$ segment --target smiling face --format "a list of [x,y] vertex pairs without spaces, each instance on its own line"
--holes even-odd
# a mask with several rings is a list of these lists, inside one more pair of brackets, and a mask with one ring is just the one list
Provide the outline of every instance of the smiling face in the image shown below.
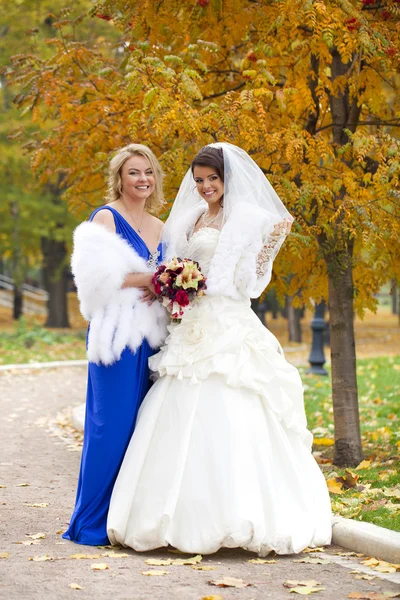
[[194,180],[195,180],[198,192],[201,196],[210,206],[219,203],[224,193],[224,184],[214,168],[206,166],[195,165],[193,172]]
[[155,177],[149,161],[144,156],[138,155],[133,155],[125,161],[121,170],[122,196],[133,201],[142,201],[147,199],[155,190]]

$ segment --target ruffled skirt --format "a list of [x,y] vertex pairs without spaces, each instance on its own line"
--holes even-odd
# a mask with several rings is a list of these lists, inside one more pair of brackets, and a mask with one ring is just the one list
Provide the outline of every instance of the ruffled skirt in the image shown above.
[[150,359],[151,370],[159,377],[148,393],[140,409],[136,429],[125,456],[112,496],[107,527],[110,541],[142,551],[170,545],[184,552],[207,554],[215,552],[221,547],[242,547],[263,556],[273,550],[279,554],[297,553],[306,547],[328,544],[331,538],[331,516],[329,496],[324,478],[311,453],[312,436],[306,427],[301,380],[297,370],[286,361],[278,341],[261,323],[248,304],[221,297],[204,297],[184,317],[181,323],[172,325],[165,346]]

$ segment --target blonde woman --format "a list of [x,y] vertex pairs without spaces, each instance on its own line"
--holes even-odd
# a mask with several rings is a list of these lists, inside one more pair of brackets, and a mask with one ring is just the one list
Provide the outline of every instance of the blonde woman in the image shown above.
[[94,211],[88,222],[80,224],[74,233],[74,248],[71,263],[83,315],[89,322],[87,345],[89,362],[84,441],[75,508],[68,530],[62,537],[81,544],[96,545],[108,544],[106,521],[112,489],[134,428],[138,409],[149,387],[148,359],[165,339],[165,314],[158,302],[153,302],[152,274],[161,258],[160,237],[162,222],[150,213],[156,212],[163,202],[161,167],[151,150],[141,144],[131,144],[118,151],[111,161],[108,191],[108,203]]

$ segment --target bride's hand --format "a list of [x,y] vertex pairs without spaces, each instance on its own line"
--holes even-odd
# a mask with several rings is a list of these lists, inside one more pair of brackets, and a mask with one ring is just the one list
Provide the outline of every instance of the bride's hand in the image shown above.
[[284,219],[284,220],[275,225],[271,235],[276,236],[284,235],[287,236],[290,232],[292,224],[292,222],[288,219]]

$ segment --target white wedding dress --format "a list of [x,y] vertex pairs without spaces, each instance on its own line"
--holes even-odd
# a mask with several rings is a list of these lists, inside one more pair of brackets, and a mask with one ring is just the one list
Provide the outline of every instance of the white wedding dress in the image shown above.
[[[148,393],[141,407],[135,431],[125,456],[112,496],[107,525],[109,541],[143,551],[170,545],[184,552],[206,554],[215,552],[222,547],[241,547],[265,556],[272,550],[280,554],[298,553],[306,547],[329,544],[331,537],[331,514],[329,496],[324,478],[311,453],[312,437],[306,427],[301,380],[297,370],[286,361],[278,341],[261,323],[250,307],[250,302],[206,295],[197,301],[178,324],[171,324],[165,346],[149,360],[151,368],[159,377]],[[219,230],[205,227],[193,235],[188,243],[185,256],[198,261],[205,275],[218,242]]]

